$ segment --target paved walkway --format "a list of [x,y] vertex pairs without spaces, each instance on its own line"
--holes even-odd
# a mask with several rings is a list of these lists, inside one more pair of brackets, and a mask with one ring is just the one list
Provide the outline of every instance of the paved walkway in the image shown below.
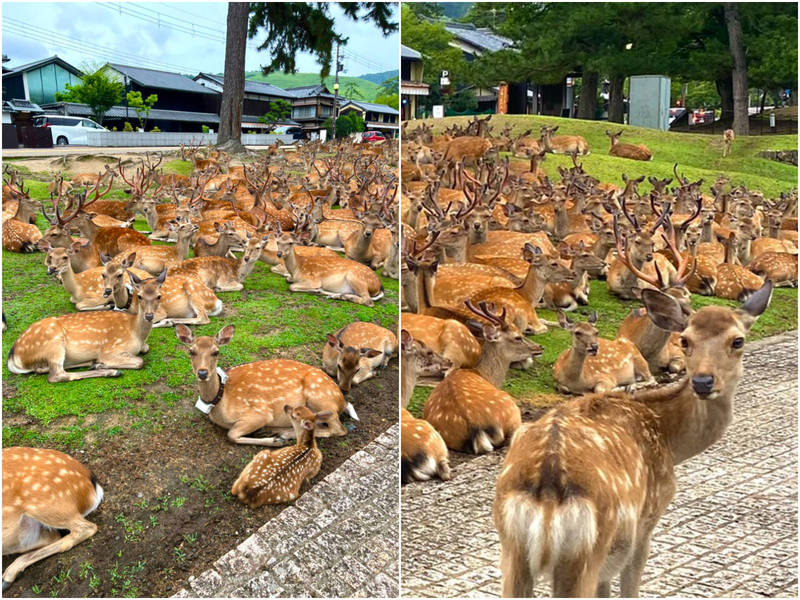
[[[641,587],[641,596],[668,596],[797,597],[797,331],[751,344],[744,359],[745,373],[736,395],[734,420],[722,440],[706,452],[677,467],[678,492],[656,530]],[[499,542],[491,520],[494,484],[503,455],[494,453],[458,465],[450,482],[415,483],[402,488],[402,596],[429,597],[461,597],[496,596],[500,595]],[[550,595],[549,587],[539,585],[537,595]]]
[[215,562],[213,568],[188,581],[187,589],[180,590],[176,597],[398,597],[398,471],[399,425],[394,425],[389,430],[353,456],[250,537]]
[[[37,158],[60,157],[66,155],[103,154],[107,155],[147,153],[167,152],[180,150],[180,146],[124,147],[67,146],[49,148],[35,148],[3,149],[2,153],[4,158]],[[247,148],[251,150],[264,150],[270,146],[254,146],[248,145]]]

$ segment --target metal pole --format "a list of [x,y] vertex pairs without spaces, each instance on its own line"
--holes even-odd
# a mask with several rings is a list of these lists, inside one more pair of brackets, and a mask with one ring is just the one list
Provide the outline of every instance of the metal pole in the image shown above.
[[332,139],[336,139],[336,124],[338,109],[339,74],[339,65],[340,67],[339,58],[339,44],[337,41],[336,50],[335,77],[334,88],[334,104],[332,114]]

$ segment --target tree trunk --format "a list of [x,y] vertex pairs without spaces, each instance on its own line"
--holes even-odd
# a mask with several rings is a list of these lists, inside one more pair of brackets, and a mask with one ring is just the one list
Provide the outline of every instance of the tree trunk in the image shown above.
[[733,92],[734,116],[732,128],[737,135],[749,135],[748,92],[747,67],[742,38],[742,30],[737,3],[725,3],[724,7],[726,24],[728,30],[730,50],[734,66],[732,75],[733,83]]
[[625,77],[620,75],[612,75],[610,79],[608,117],[608,122],[620,123],[624,123],[624,99],[623,90]]
[[242,152],[244,148],[241,143],[241,127],[243,107],[244,87],[245,55],[249,14],[249,2],[231,2],[228,6],[225,62],[224,73],[224,86],[221,99],[220,116],[220,124],[217,141],[217,145],[223,147],[228,152]]
[[762,93],[760,104],[759,114],[763,115],[764,111],[765,103],[767,95],[767,91],[765,88]]
[[732,79],[730,74],[726,74],[726,76],[716,80],[716,88],[721,100],[721,121],[727,125],[733,118],[734,109],[733,108],[733,96]]
[[578,119],[594,120],[596,111],[597,99],[598,73],[595,71],[590,72],[584,72],[582,78],[582,85],[577,114]]

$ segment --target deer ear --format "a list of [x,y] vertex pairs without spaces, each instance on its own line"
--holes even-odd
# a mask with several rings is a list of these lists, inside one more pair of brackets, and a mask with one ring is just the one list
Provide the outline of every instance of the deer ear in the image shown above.
[[325,410],[327,411],[322,411],[315,413],[315,417],[318,419],[326,419],[330,418],[334,416],[334,413],[329,410]]
[[219,346],[228,344],[232,339],[235,331],[235,325],[227,325],[220,330],[215,339],[216,342]]
[[597,312],[594,309],[589,316],[587,320],[590,324],[594,324],[597,322],[598,318]]
[[332,347],[336,348],[340,346],[340,340],[333,335],[328,333],[327,338],[327,343],[331,345]]
[[167,268],[164,268],[159,274],[156,279],[156,281],[159,285],[163,284],[166,278],[167,274]]
[[221,232],[223,228],[222,228],[218,222],[214,222],[214,228],[217,232]]
[[407,330],[403,329],[401,332],[401,343],[404,350],[409,350],[414,340],[411,334]]
[[126,269],[126,271],[132,283],[136,286],[141,285],[142,281],[140,278],[136,276],[136,274]]
[[383,354],[382,352],[374,349],[365,348],[361,348],[363,349],[360,349],[360,353],[362,356],[366,356],[368,358],[374,358],[378,356]]
[[47,253],[52,252],[53,248],[49,241],[45,240],[39,240],[37,243],[37,247],[38,249]]
[[558,310],[557,313],[559,325],[562,328],[568,331],[572,331],[574,329],[574,325],[567,317],[566,313],[562,310]]
[[500,337],[498,328],[493,325],[487,324],[483,324],[482,329],[482,335],[485,340],[491,342],[498,341]]
[[112,258],[108,255],[101,252],[100,251],[99,256],[102,264],[104,265],[108,263],[111,259]]
[[189,327],[184,324],[177,324],[175,328],[176,338],[177,336],[178,340],[187,345],[192,343],[194,338],[192,333]]
[[76,241],[71,244],[71,245],[68,251],[68,253],[72,255],[78,253],[81,249],[83,247],[81,242],[80,241]]
[[658,327],[668,331],[681,332],[686,328],[687,322],[687,318],[676,299],[669,295],[654,289],[643,289],[641,292],[641,299],[647,309],[647,313],[653,323]]
[[771,299],[773,288],[773,284],[771,280],[767,280],[763,286],[755,292],[735,311],[739,319],[748,331],[757,318],[766,310],[769,305]]
[[[121,266],[125,269],[127,269],[134,265],[136,257],[136,251],[126,256],[127,257],[123,261]],[[105,260],[104,263],[109,261]]]

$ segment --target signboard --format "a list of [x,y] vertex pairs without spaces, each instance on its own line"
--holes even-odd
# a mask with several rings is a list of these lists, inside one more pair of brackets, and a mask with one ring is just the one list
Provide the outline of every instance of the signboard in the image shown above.
[[440,81],[440,85],[443,87],[450,85],[449,72],[450,71],[444,70],[441,72]]
[[319,133],[319,138],[322,143],[326,142],[327,136],[327,129],[321,129]]
[[437,119],[445,117],[444,116],[444,106],[442,105],[435,105],[431,108],[433,109],[433,118]]

